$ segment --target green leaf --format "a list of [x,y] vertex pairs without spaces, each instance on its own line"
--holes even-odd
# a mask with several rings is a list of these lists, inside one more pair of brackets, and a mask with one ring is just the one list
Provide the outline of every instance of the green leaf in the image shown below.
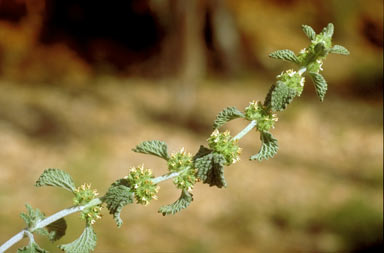
[[317,73],[310,73],[311,78],[315,85],[317,95],[319,96],[321,102],[322,101],[324,100],[324,97],[327,91],[327,83],[323,76],[321,74]]
[[39,187],[44,186],[53,186],[60,187],[72,192],[75,190],[75,186],[73,181],[70,175],[62,170],[58,169],[54,169],[50,168],[50,169],[45,170],[36,182],[35,186]]
[[205,181],[211,186],[216,186],[219,188],[226,187],[227,185],[226,181],[224,177],[224,165],[226,161],[225,157],[222,155],[217,153],[213,153],[213,160],[212,158],[213,164],[212,169],[209,171],[207,180]]
[[335,45],[331,48],[330,53],[345,55],[349,55],[351,53],[346,48],[340,45]]
[[163,216],[167,215],[174,214],[188,207],[193,200],[193,195],[189,192],[188,191],[183,189],[181,193],[181,195],[174,203],[164,206],[162,206],[158,211],[160,214],[161,212]]
[[271,133],[267,132],[261,132],[260,135],[260,140],[262,141],[262,145],[260,150],[257,154],[250,157],[250,160],[258,160],[260,161],[264,159],[266,160],[273,157],[277,152],[278,150],[278,144],[277,140],[273,137]]
[[303,31],[310,40],[314,40],[316,36],[316,33],[312,27],[307,25],[302,25],[302,29]]
[[40,248],[38,244],[34,242],[33,242],[28,245],[22,248],[19,248],[17,251],[17,253],[47,253],[49,252],[45,250],[41,248]]
[[297,92],[298,91],[293,88],[289,87],[284,83],[279,81],[274,85],[272,86],[265,100],[264,104],[265,106],[270,107],[273,112],[283,111],[291,102],[296,95],[297,97]]
[[202,182],[211,186],[216,186],[220,188],[227,186],[224,176],[224,165],[226,161],[225,157],[219,153],[215,153],[210,149],[203,147],[205,146],[200,146],[198,153],[194,157],[194,165],[197,170],[196,175]]
[[156,140],[151,140],[153,141],[145,141],[140,144],[135,147],[137,148],[131,149],[135,152],[154,155],[164,159],[168,161],[169,157],[167,149],[167,144],[164,142]]
[[123,207],[126,205],[134,202],[134,195],[130,188],[127,186],[129,185],[127,180],[125,179],[120,179],[113,183],[102,200],[106,203],[110,214],[112,214],[117,225],[119,227],[121,226],[123,222],[121,218],[120,219],[120,214]]
[[38,208],[34,209],[28,204],[24,205],[26,206],[27,212],[25,213],[21,213],[20,216],[25,222],[26,223],[28,228],[33,228],[36,224],[38,222],[44,219],[45,217],[45,216]]
[[62,218],[50,224],[46,227],[49,233],[49,239],[52,241],[56,241],[63,237],[65,235],[67,227],[67,224],[64,218]]
[[277,59],[279,59],[292,62],[298,64],[300,63],[298,58],[297,57],[294,52],[288,49],[283,49],[285,50],[278,50],[269,54],[269,57]]
[[196,174],[197,178],[204,182],[207,178],[208,170],[209,172],[212,168],[212,160],[213,156],[212,154],[212,150],[208,149],[203,146],[200,146],[199,152],[195,155],[194,159],[194,163],[195,167],[197,170]]
[[323,33],[329,37],[332,37],[334,33],[334,25],[331,23],[330,23],[323,29]]
[[244,114],[239,111],[236,107],[228,107],[226,108],[218,114],[214,122],[213,127],[215,129],[219,128],[229,121],[238,118],[244,118]]
[[70,253],[85,253],[93,251],[96,245],[96,235],[92,227],[93,226],[87,225],[82,233],[79,238],[72,242],[67,244],[60,245],[59,248],[64,251]]

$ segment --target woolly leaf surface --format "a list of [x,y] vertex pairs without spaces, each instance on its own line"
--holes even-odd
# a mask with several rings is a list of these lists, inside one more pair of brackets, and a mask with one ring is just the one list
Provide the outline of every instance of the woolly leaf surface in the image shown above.
[[277,153],[278,149],[278,144],[277,140],[273,137],[271,133],[267,132],[261,132],[260,135],[260,139],[262,142],[262,144],[259,152],[251,157],[250,159],[253,160],[258,160],[260,161],[264,159],[265,160],[271,158]]
[[154,155],[164,159],[167,160],[169,159],[168,151],[167,150],[168,148],[166,143],[162,141],[154,140],[150,141],[145,141],[135,147],[133,150],[135,152]]
[[344,47],[340,45],[335,45],[331,48],[330,53],[345,55],[349,55],[350,54],[349,50]]
[[283,111],[291,102],[296,95],[297,95],[297,91],[293,88],[288,87],[285,83],[281,82],[277,82],[276,84],[272,86],[265,100],[264,105],[270,107],[273,112]]
[[317,94],[320,99],[320,101],[323,101],[328,88],[327,87],[327,83],[323,76],[321,74],[317,73],[310,73],[311,78],[315,85],[316,91]]
[[211,162],[212,160],[212,165],[211,169],[207,172],[207,178],[202,182],[208,184],[211,186],[216,186],[219,188],[225,187],[228,185],[227,184],[224,177],[224,165],[226,161],[224,156],[218,153],[212,153],[212,157]]
[[188,207],[193,200],[193,195],[189,192],[186,190],[182,190],[180,197],[174,203],[161,207],[158,211],[160,214],[161,212],[163,216],[167,215],[174,214]]
[[316,36],[316,33],[312,27],[308,25],[302,25],[302,29],[305,34],[310,40],[314,40]]
[[96,235],[92,227],[93,226],[87,225],[82,233],[79,238],[72,242],[67,244],[60,245],[59,248],[64,251],[68,253],[87,253],[93,251],[96,245]]
[[107,210],[108,208],[110,214],[112,214],[117,225],[119,227],[123,224],[121,217],[120,219],[120,214],[122,210],[123,207],[134,202],[134,194],[132,193],[130,188],[129,188],[127,180],[123,179],[120,179],[111,185],[106,194],[103,198],[103,200],[107,205]]
[[219,128],[225,124],[229,121],[230,121],[237,118],[243,118],[244,116],[245,115],[241,112],[235,107],[228,107],[226,108],[218,114],[214,122],[213,127],[215,129]]
[[59,169],[53,169],[51,168],[44,171],[37,181],[36,180],[35,186],[39,187],[44,186],[51,186],[60,187],[72,192],[75,190],[75,186],[73,181],[70,175],[64,171]]
[[21,213],[20,216],[25,222],[26,223],[28,228],[33,228],[36,224],[38,222],[44,219],[45,217],[45,216],[38,208],[34,209],[28,204],[24,205],[26,206],[27,212],[25,213]]
[[293,51],[292,51],[288,49],[283,49],[285,50],[278,50],[269,54],[269,57],[277,59],[279,59],[292,62],[298,64],[299,64],[299,60]]

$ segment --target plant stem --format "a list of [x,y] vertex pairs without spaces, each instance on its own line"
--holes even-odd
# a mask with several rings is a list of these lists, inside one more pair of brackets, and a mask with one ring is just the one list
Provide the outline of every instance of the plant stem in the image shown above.
[[240,140],[242,138],[257,125],[257,121],[253,120],[248,124],[248,125],[233,138],[233,140]]
[[12,237],[2,245],[0,247],[0,253],[6,252],[4,251],[8,249],[12,246],[21,240],[25,237],[25,229],[24,229]]
[[86,208],[97,205],[101,204],[102,202],[99,197],[91,201],[85,205],[81,206],[76,206],[64,209],[40,221],[36,223],[34,227],[28,230],[24,229],[11,238],[6,242],[2,245],[0,247],[0,253],[4,252],[12,246],[21,240],[26,236],[30,237],[31,238],[29,235],[34,231],[40,228],[43,228],[48,225],[64,217],[69,215],[83,210]]

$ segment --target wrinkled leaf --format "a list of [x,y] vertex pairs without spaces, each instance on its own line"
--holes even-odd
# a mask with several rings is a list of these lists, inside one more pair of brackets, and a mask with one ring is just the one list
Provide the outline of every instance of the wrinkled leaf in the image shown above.
[[79,238],[72,242],[67,244],[60,245],[59,248],[64,251],[68,253],[87,253],[93,251],[96,245],[96,235],[92,227],[93,226],[87,225],[82,233]]
[[307,25],[302,25],[302,29],[303,31],[310,40],[314,40],[316,36],[316,33],[312,27]]
[[297,57],[294,52],[288,49],[283,49],[285,50],[280,50],[273,52],[269,54],[269,57],[277,59],[279,59],[292,62],[298,64],[300,63],[298,58]]
[[316,91],[317,94],[320,99],[320,101],[323,101],[326,93],[327,91],[327,83],[323,76],[321,74],[317,73],[310,73],[311,78],[315,85]]
[[218,114],[214,122],[213,127],[215,129],[219,128],[229,121],[238,118],[244,118],[244,114],[240,112],[237,108],[233,107],[228,107],[226,108]]
[[138,145],[132,150],[135,152],[154,155],[164,159],[168,161],[169,157],[167,149],[168,148],[166,143],[162,141],[154,140],[150,141],[145,141]]
[[181,195],[174,203],[161,207],[158,211],[160,214],[161,212],[163,216],[167,215],[174,214],[188,207],[193,200],[193,195],[189,192],[186,190],[182,190]]
[[72,192],[75,190],[75,186],[73,181],[70,175],[64,171],[59,169],[53,169],[52,168],[45,170],[43,173],[36,182],[35,186],[39,187],[44,186],[51,186],[60,187]]
[[340,45],[335,45],[331,48],[330,53],[345,55],[349,55],[351,53],[346,48]]
[[260,139],[262,142],[261,148],[259,152],[255,155],[251,156],[250,160],[258,160],[260,161],[264,159],[265,160],[271,158],[277,153],[278,149],[278,144],[277,140],[273,137],[271,133],[267,132],[261,132],[260,135]]
[[128,183],[126,179],[122,179],[118,180],[113,184],[111,186],[108,190],[106,194],[103,198],[103,200],[107,205],[107,210],[108,208],[110,214],[112,214],[117,225],[119,227],[123,224],[121,217],[120,219],[120,214],[123,207],[126,205],[134,202],[134,194],[130,191],[132,190],[128,187]]

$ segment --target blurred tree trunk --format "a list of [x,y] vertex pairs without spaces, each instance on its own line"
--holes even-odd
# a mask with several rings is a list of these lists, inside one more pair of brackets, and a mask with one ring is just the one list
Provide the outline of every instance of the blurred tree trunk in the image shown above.
[[196,87],[202,80],[206,72],[206,61],[204,39],[203,35],[204,21],[203,1],[193,0],[181,0],[177,1],[171,1],[176,5],[177,15],[177,34],[180,36],[179,39],[181,43],[180,64],[176,80],[175,79],[174,89],[175,93],[173,103],[174,103],[173,107],[178,109],[178,120],[187,120],[189,117],[195,105]]
[[211,14],[212,33],[213,45],[221,65],[221,70],[226,74],[233,75],[238,73],[241,68],[240,35],[238,30],[233,16],[229,9],[225,0],[212,0],[208,1]]
[[[164,65],[159,68],[173,68],[176,73],[176,77],[173,82],[172,89],[174,99],[170,103],[170,107],[177,109],[174,121],[183,121],[188,120],[195,106],[196,88],[206,75],[208,66],[208,57],[212,54],[208,54],[207,42],[205,36],[209,36],[211,43],[210,48],[213,52],[216,61],[218,61],[220,66],[220,71],[230,75],[238,72],[240,63],[239,44],[239,34],[232,15],[225,0],[168,0],[167,3],[153,0],[152,4],[158,13],[160,21],[165,24],[168,34],[164,41],[162,57]],[[210,32],[206,35],[207,27]]]

